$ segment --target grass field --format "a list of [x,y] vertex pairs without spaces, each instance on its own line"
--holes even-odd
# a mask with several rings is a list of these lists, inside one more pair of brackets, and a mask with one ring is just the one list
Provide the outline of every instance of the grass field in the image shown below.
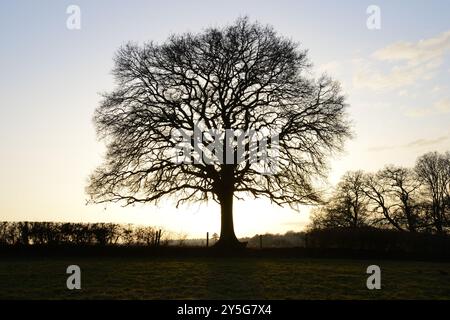
[[[8,258],[0,260],[0,299],[7,299],[450,299],[450,263],[438,263],[403,261],[379,261],[294,258],[185,258],[181,259],[169,258],[109,258],[46,258]],[[366,267],[372,264],[380,265],[382,272],[382,290],[367,290],[366,285]],[[66,287],[66,267],[72,264],[79,265],[82,271],[82,289],[70,291]]]

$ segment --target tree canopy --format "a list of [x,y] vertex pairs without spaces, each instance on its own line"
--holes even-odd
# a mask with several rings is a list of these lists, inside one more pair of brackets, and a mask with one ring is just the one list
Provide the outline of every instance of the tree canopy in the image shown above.
[[[345,112],[346,104],[338,83],[326,76],[313,79],[306,51],[293,41],[277,34],[272,27],[251,22],[248,18],[240,18],[234,24],[221,28],[209,28],[197,34],[188,33],[170,36],[163,44],[151,42],[141,45],[129,43],[121,47],[115,56],[113,74],[117,84],[114,90],[104,94],[104,98],[95,113],[94,120],[99,137],[107,143],[105,162],[91,176],[87,190],[94,202],[122,202],[126,204],[156,202],[165,196],[174,196],[179,202],[213,200],[220,203],[222,210],[222,224],[221,241],[225,238],[234,239],[232,220],[232,199],[242,193],[258,197],[263,196],[280,205],[296,205],[300,203],[316,203],[320,197],[314,186],[314,178],[325,174],[327,156],[341,149],[344,141],[350,136],[350,126]],[[263,158],[264,150],[255,150],[250,137],[240,140],[244,146],[242,157],[238,155],[239,149],[235,138],[231,139],[224,133],[228,130],[244,133],[254,132],[277,137],[275,170],[269,174],[261,171],[260,161],[250,161],[252,156]],[[221,144],[212,152],[208,147],[213,141],[211,134],[194,135],[190,156],[196,161],[176,161],[178,144],[177,133],[192,134],[196,130],[218,133]],[[228,150],[236,161],[224,163]]]

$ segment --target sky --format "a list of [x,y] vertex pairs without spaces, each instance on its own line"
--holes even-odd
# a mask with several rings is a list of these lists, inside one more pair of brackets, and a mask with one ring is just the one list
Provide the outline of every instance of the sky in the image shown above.
[[[114,85],[111,73],[115,51],[126,42],[164,41],[171,33],[199,32],[206,27],[226,25],[245,15],[264,24],[271,24],[280,34],[300,43],[301,48],[308,49],[314,72],[318,74],[325,72],[341,83],[349,105],[348,112],[353,125],[354,138],[346,144],[344,153],[329,159],[329,182],[336,183],[345,171],[359,169],[375,171],[387,164],[413,166],[416,158],[427,151],[450,151],[450,1],[252,1],[145,1],[129,0],[49,1],[0,0],[0,221],[51,221],[135,223],[162,227],[176,234],[202,238],[206,232],[220,232],[219,207],[215,204],[193,204],[175,209],[173,200],[168,199],[157,206],[145,205],[124,208],[119,205],[86,205],[85,188],[88,176],[101,162],[105,147],[96,137],[91,117],[101,98],[99,93],[110,91]],[[308,223],[308,208],[301,207],[298,211],[278,207],[265,200],[235,201],[235,229],[238,236],[302,230]],[[75,4],[80,10],[80,29],[71,29],[66,25],[73,12],[66,9]],[[367,21],[373,18],[373,11],[366,12],[371,4],[379,8],[379,28],[368,28]]]

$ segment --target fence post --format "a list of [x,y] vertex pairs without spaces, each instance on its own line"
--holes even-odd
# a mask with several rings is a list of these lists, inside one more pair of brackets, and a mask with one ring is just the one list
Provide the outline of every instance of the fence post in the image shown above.
[[260,244],[260,249],[262,249],[262,235],[260,235],[259,238],[260,242],[259,240]]
[[209,247],[209,232],[207,232],[206,241],[206,247]]
[[157,246],[160,246],[161,230],[161,228],[158,232],[157,241]]

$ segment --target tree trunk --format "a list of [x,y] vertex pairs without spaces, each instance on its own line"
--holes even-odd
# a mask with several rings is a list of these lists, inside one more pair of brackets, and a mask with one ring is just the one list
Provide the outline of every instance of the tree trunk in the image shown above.
[[435,227],[438,234],[444,234],[443,229],[440,206],[438,202],[438,200],[433,200],[433,209],[432,207],[433,213],[433,218]]
[[414,212],[413,214],[410,209],[406,208],[405,210],[407,219],[408,229],[409,231],[414,233],[414,232],[418,231],[416,229],[416,220],[414,216],[413,217]]
[[242,248],[245,244],[240,243],[237,238],[234,231],[233,216],[233,190],[225,190],[222,194],[219,199],[221,207],[221,228],[220,237],[218,241],[216,242],[215,247],[226,248],[231,248],[229,249],[238,248]]

